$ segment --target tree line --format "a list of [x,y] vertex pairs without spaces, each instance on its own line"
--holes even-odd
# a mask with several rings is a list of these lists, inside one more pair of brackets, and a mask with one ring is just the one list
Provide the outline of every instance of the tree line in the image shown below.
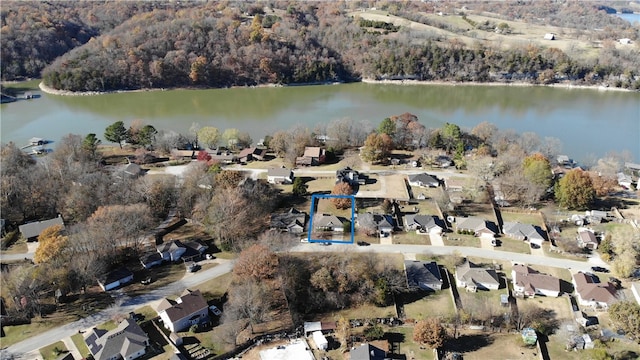
[[[103,91],[125,89],[246,86],[270,83],[283,84],[352,81],[364,78],[408,78],[420,80],[469,81],[505,81],[509,79],[546,83],[564,79],[592,84],[606,81],[614,86],[637,88],[637,50],[621,50],[607,44],[596,59],[587,59],[552,48],[548,49],[527,46],[504,50],[483,46],[465,47],[457,39],[447,40],[436,36],[416,41],[413,34],[385,21],[369,21],[348,16],[355,4],[343,2],[291,4],[287,2],[270,2],[264,7],[249,3],[187,3],[183,4],[127,3],[121,6],[109,2],[57,3],[36,3],[10,2],[2,9],[2,79],[39,76],[45,65],[51,64],[41,73],[45,83],[53,88],[74,91]],[[608,21],[605,27],[607,39],[619,37],[638,38],[633,28],[610,19],[595,7],[582,7],[576,4],[565,7],[532,4],[528,6],[491,4],[478,4],[478,11],[500,10],[507,17],[534,21],[520,12],[532,7],[552,19],[565,19],[569,14]],[[433,3],[407,2],[371,4],[395,14],[419,21],[435,9]],[[369,31],[370,26],[384,31]]]

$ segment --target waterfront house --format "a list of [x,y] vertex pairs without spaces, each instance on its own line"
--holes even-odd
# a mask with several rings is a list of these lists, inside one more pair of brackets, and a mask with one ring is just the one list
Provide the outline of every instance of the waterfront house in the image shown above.
[[316,166],[324,163],[326,159],[326,150],[321,147],[306,147],[302,156],[296,159],[296,165],[307,166]]
[[260,161],[264,160],[264,156],[266,155],[266,149],[263,149],[255,147],[249,147],[251,148],[246,148],[240,151],[237,158],[242,163],[246,163],[250,161],[256,160]]
[[133,360],[141,357],[146,354],[146,347],[149,346],[149,337],[133,319],[125,319],[114,329],[110,331],[94,328],[89,331],[88,335],[84,340],[94,360],[109,360],[120,359]]
[[187,288],[178,299],[174,301],[166,299],[162,300],[156,309],[158,314],[162,320],[164,326],[172,332],[178,332],[189,328],[190,326],[202,323],[207,321],[209,312],[209,308],[207,302],[204,298],[199,290],[192,291]]

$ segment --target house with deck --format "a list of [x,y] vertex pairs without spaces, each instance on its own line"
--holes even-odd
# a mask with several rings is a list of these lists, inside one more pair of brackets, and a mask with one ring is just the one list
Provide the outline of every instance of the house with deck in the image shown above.
[[541,295],[551,297],[559,297],[561,290],[560,279],[546,274],[541,273],[523,264],[515,264],[512,269],[512,278],[514,294],[529,297],[535,297],[535,295]]

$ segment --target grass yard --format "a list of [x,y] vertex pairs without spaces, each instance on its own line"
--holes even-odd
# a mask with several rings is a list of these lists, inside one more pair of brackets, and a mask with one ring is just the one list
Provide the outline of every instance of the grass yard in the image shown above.
[[336,321],[342,317],[349,319],[365,319],[391,317],[397,317],[395,306],[378,307],[370,304],[364,304],[357,307],[340,310],[316,315],[312,321]]
[[524,213],[501,210],[501,214],[504,222],[519,222],[525,224],[530,224],[538,226],[543,226],[543,219],[539,213],[534,213],[522,212]]
[[393,344],[397,345],[398,349],[398,353],[406,355],[405,359],[411,359],[430,360],[435,359],[435,355],[432,349],[423,346],[413,340],[413,326],[402,326],[400,327],[396,327],[389,329],[386,336],[390,341]]
[[78,333],[73,335],[72,334],[71,338],[74,344],[78,350],[81,356],[87,356],[91,353],[85,342],[83,336],[83,334]]
[[228,273],[221,276],[217,277],[199,285],[198,288],[206,299],[213,300],[222,298],[229,288],[232,279],[233,273]]
[[445,246],[460,246],[475,247],[480,248],[481,244],[480,239],[475,237],[472,235],[464,235],[455,233],[451,233],[444,237],[443,238],[443,242]]
[[[434,200],[430,199],[423,200],[412,200],[411,205],[400,206],[402,211],[416,212],[422,215],[435,215],[439,216],[439,213],[437,209],[437,206]],[[432,190],[436,191],[436,189],[428,189]]]
[[[458,338],[449,340],[445,345],[445,350],[461,353],[465,360],[511,359],[526,360],[539,360],[540,358],[536,347],[526,347],[522,341],[520,334],[497,333],[490,334],[478,331],[464,330]],[[552,360],[559,359],[564,359],[564,357],[551,357]]]
[[311,194],[318,193],[327,193],[331,191],[335,185],[335,177],[326,177],[324,178],[314,178],[306,183],[307,187],[307,192]]
[[28,252],[28,248],[26,240],[20,236],[17,241],[6,249],[1,252],[3,254],[24,254]]
[[527,254],[531,254],[530,243],[519,240],[512,239],[504,237],[498,239],[500,242],[500,246],[495,247],[496,250],[510,252],[520,253]]
[[65,345],[63,341],[59,341],[44,347],[40,348],[40,353],[42,356],[43,360],[54,360],[58,358],[62,354],[69,352]]
[[404,307],[406,318],[418,320],[434,317],[441,318],[449,318],[455,314],[454,305],[449,288],[433,293],[428,293],[424,296],[411,302],[405,301]]
[[407,232],[393,233],[393,240],[394,244],[405,244],[426,245],[431,245],[430,239],[428,235],[424,235],[418,234],[414,231]]
[[581,261],[586,262],[587,258],[574,255],[567,253],[565,253],[560,250],[553,250],[550,248],[550,244],[548,242],[544,242],[542,246],[545,256],[562,259],[565,259],[577,261]]

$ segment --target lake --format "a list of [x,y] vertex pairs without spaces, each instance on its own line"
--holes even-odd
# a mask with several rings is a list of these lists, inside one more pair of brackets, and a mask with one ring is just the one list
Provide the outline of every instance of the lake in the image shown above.
[[615,15],[633,24],[636,23],[640,22],[640,13],[616,13]]
[[[108,94],[93,96],[58,96],[32,91],[38,98],[1,105],[1,143],[12,141],[20,145],[26,144],[31,137],[39,137],[55,141],[69,133],[84,135],[95,132],[102,139],[105,127],[121,119],[127,128],[134,119],[140,119],[156,128],[187,133],[193,123],[214,126],[220,129],[235,128],[249,132],[255,141],[275,131],[301,125],[312,128],[319,123],[327,123],[334,119],[349,118],[354,121],[368,121],[375,127],[386,117],[407,112],[415,114],[426,127],[437,128],[449,121],[469,130],[482,121],[488,121],[503,129],[512,129],[518,132],[535,132],[541,137],[556,137],[563,142],[562,151],[577,161],[601,157],[611,151],[629,151],[636,162],[640,162],[640,93],[630,92],[539,87],[500,86],[400,85],[355,83],[337,85],[217,89],[201,90],[175,90]],[[30,87],[37,86],[37,82],[29,82]]]

